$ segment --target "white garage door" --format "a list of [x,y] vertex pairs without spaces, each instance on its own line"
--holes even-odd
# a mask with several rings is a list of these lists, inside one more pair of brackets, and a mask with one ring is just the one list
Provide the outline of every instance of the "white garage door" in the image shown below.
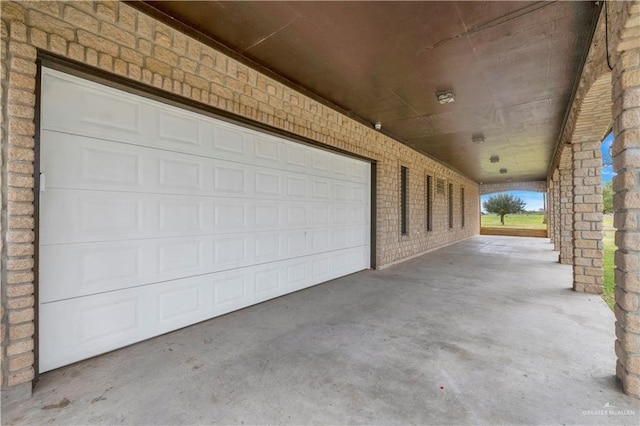
[[368,163],[257,132],[48,69],[42,71],[41,171],[45,190],[40,193],[39,315],[40,372],[49,370],[369,267],[370,251],[370,167]]

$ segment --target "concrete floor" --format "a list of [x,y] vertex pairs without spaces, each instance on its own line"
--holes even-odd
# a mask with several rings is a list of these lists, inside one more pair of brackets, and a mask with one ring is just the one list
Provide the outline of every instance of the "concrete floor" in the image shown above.
[[640,424],[640,401],[624,396],[615,382],[614,315],[598,296],[571,292],[571,267],[556,263],[557,257],[547,239],[481,236],[473,238],[382,271],[364,271],[42,375],[32,399],[3,413],[3,424],[13,424],[457,424]]

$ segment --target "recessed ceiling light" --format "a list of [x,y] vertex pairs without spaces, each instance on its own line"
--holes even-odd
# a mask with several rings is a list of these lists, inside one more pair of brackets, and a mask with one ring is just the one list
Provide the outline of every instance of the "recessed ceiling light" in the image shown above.
[[502,168],[501,170],[500,168],[500,172],[501,174],[505,174],[507,173],[507,169],[506,168]]
[[490,162],[493,163],[498,163],[500,161],[500,157],[496,155],[490,157]]
[[481,133],[477,133],[472,135],[472,142],[475,144],[480,144],[484,143],[485,139],[483,134]]
[[436,96],[439,103],[442,104],[446,104],[453,103],[455,100],[454,94],[452,91],[448,90],[449,91],[436,92]]

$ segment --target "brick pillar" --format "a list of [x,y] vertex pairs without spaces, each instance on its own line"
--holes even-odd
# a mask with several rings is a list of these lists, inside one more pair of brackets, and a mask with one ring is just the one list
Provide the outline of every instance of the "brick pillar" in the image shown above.
[[574,140],[572,144],[573,200],[573,287],[575,291],[601,294],[603,289],[603,248],[602,213],[603,205],[601,179],[602,159],[601,161],[600,141],[578,141]]
[[548,180],[547,195],[547,224],[548,236],[552,244],[555,238],[554,231],[554,225],[555,221],[554,210],[554,203],[555,201],[553,197],[554,191],[554,187],[555,183],[551,178]]
[[560,233],[559,237],[560,241],[560,263],[567,264],[573,264],[573,181],[572,171],[570,167],[561,167],[559,173],[559,177],[560,195],[559,199],[560,203],[559,207],[560,213]]
[[553,174],[554,186],[554,192],[553,196],[554,200],[554,242],[554,250],[559,251],[560,249],[560,204],[560,173],[558,169],[556,169]]
[[[622,52],[615,64],[613,74],[613,111],[615,140],[613,146],[614,170],[617,174],[613,185],[615,193],[614,200],[615,213],[614,224],[617,229],[615,239],[618,249],[615,254],[615,280],[616,288],[615,293],[616,337],[615,349],[618,359],[616,370],[617,377],[621,380],[625,392],[640,398],[640,312],[639,308],[640,290],[640,49],[636,48],[637,43],[631,43],[630,48]],[[627,22],[638,25],[639,19],[632,20],[630,16]]]

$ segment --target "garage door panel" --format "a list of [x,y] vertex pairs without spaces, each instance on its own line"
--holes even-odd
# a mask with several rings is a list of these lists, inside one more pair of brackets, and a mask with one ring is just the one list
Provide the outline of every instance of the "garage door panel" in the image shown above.
[[328,252],[350,248],[362,249],[365,242],[359,228],[344,227],[330,230],[323,229],[315,231],[301,230],[261,232],[244,235],[211,235],[186,238],[155,238],[127,241],[105,241],[90,243],[43,245],[41,249],[41,260],[40,297],[43,302],[48,302],[149,284],[192,276],[208,274],[234,268],[242,268],[254,264],[266,264],[309,255],[323,251]]
[[[96,90],[94,85],[78,83],[64,74],[49,70],[43,70],[42,101],[41,107],[44,113],[42,117],[42,125],[44,129],[53,129],[73,133],[84,131],[97,137],[106,136],[110,138],[141,139],[143,134],[142,123],[143,109],[146,105],[118,96]],[[60,108],[58,99],[65,99],[65,108]]]
[[152,122],[156,124],[157,134],[157,143],[160,146],[179,151],[187,150],[191,150],[195,153],[208,150],[207,142],[208,136],[212,130],[210,124],[203,120],[178,110],[161,109],[150,106],[156,113],[156,119]]
[[256,199],[329,201],[348,204],[364,202],[366,185],[327,178],[322,179],[298,173],[246,165],[227,161],[204,158],[188,154],[177,153],[113,142],[107,143],[103,140],[54,132],[46,131],[42,134],[49,142],[43,146],[41,171],[47,174],[46,190],[52,188],[130,191],[134,192],[213,196],[229,196]]
[[43,69],[41,170],[46,176],[46,186],[40,194],[40,229],[39,290],[41,338],[40,369],[45,371],[369,267],[369,164],[227,123],[50,70]]

